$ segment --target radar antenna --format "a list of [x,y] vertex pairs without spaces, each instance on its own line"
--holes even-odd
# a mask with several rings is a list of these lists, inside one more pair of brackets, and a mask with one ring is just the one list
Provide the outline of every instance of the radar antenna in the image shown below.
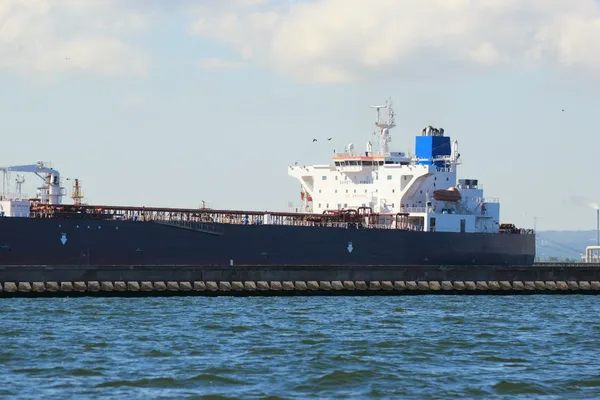
[[[391,98],[388,100],[386,100],[386,103],[382,105],[374,105],[369,108],[376,108],[376,118],[375,125],[381,129],[390,129],[396,126],[395,123],[395,113],[392,106],[392,102]],[[381,110],[384,109],[388,109],[387,117],[382,115]]]

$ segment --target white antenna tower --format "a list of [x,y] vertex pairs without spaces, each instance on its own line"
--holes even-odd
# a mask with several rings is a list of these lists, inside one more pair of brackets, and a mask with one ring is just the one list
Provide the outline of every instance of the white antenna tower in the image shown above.
[[[379,105],[371,106],[371,108],[375,108],[377,114],[375,124],[380,130],[379,147],[380,155],[385,155],[389,153],[389,144],[391,141],[391,136],[389,130],[395,127],[395,113],[392,107],[392,102],[391,98],[383,105]],[[387,116],[381,115],[381,109],[387,109]]]

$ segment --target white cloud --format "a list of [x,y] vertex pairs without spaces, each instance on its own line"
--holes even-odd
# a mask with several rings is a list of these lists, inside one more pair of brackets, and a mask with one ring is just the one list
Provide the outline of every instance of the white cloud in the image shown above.
[[568,68],[590,72],[600,72],[600,6],[593,0],[418,0],[315,0],[308,2],[272,2],[257,0],[224,0],[196,8],[198,17],[191,30],[193,34],[215,39],[236,49],[243,57],[304,81],[321,82],[346,82],[381,73],[417,72],[430,63],[442,65],[447,73],[502,66]]
[[153,25],[173,16],[173,11],[180,11],[183,18],[195,17],[189,32],[227,44],[239,53],[240,61],[229,61],[218,57],[201,60],[200,65],[206,68],[237,68],[251,62],[303,81],[314,82],[348,82],[388,74],[425,75],[442,72],[449,75],[505,66],[516,67],[551,67],[597,74],[600,68],[600,7],[595,0],[341,0],[218,0],[12,0],[0,0],[0,72],[49,75],[75,70],[104,75],[143,75],[148,71],[150,55],[130,44],[132,35],[148,32]]
[[128,74],[143,75],[148,68],[148,56],[126,44],[128,35],[143,31],[148,25],[149,21],[144,14],[127,9],[122,2],[114,0],[3,0],[0,3],[0,70],[28,75],[41,73],[53,73],[71,70],[81,70],[104,75]]

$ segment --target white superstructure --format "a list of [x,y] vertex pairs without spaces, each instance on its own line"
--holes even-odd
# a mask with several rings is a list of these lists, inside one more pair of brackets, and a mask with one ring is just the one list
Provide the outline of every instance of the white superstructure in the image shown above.
[[377,224],[397,228],[398,215],[402,216],[407,229],[444,232],[499,232],[499,203],[497,199],[484,198],[483,190],[476,179],[457,179],[457,167],[460,163],[460,155],[457,151],[459,144],[444,135],[444,130],[431,127],[424,128],[416,139],[415,154],[389,151],[391,139],[390,130],[395,127],[395,115],[390,101],[383,105],[373,106],[377,112],[375,125],[378,129],[378,144],[367,143],[364,151],[358,151],[353,143],[349,144],[344,152],[335,154],[330,164],[306,166],[295,165],[288,167],[288,174],[298,179],[301,185],[301,212],[320,214],[345,209],[367,208],[374,215],[368,220],[373,221],[375,216]]

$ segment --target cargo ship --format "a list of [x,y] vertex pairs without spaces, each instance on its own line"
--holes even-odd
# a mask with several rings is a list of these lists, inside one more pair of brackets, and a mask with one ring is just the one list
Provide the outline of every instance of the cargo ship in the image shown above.
[[[300,182],[299,204],[288,212],[221,210],[204,207],[190,209],[83,204],[78,180],[73,183],[72,204],[63,204],[66,193],[59,172],[46,163],[3,167],[3,194],[0,200],[0,265],[200,265],[204,266],[243,265],[313,266],[426,265],[532,265],[535,257],[535,233],[500,221],[500,204],[497,198],[485,198],[478,179],[457,179],[457,168],[461,163],[457,140],[453,141],[440,129],[428,126],[415,135],[415,153],[390,151],[391,131],[395,126],[395,115],[391,100],[371,108],[376,111],[375,128],[361,152],[351,142],[342,152],[335,152],[329,163],[318,165],[289,165],[288,175]],[[34,173],[43,180],[34,198],[20,194],[24,173]],[[17,173],[15,195],[10,190],[12,173]]]

